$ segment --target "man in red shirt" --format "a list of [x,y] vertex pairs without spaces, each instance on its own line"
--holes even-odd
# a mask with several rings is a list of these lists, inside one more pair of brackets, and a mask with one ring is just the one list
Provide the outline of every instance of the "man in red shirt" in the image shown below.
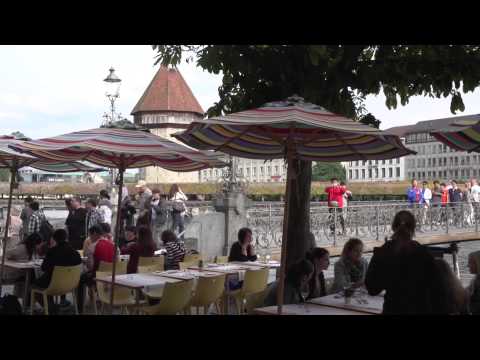
[[99,265],[101,261],[112,263],[115,250],[115,246],[110,239],[109,240],[100,225],[94,225],[89,230],[89,237],[92,243],[84,254],[87,258],[87,272],[83,273],[81,277],[77,292],[77,299],[79,314],[83,313],[83,309],[85,286],[94,286],[95,283],[93,279],[95,278]]
[[339,185],[337,178],[331,178],[331,185],[325,188],[325,192],[327,193],[327,200],[329,209],[331,225],[330,223],[331,236],[335,231],[335,212],[337,215],[337,219],[339,220],[342,227],[342,233],[345,233],[345,226],[342,212],[343,208],[343,196],[346,191],[346,186]]

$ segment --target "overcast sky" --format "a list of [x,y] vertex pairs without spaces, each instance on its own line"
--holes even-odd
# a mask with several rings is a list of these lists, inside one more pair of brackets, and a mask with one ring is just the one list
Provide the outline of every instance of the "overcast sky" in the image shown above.
[[[32,138],[39,138],[57,135],[72,131],[98,127],[102,120],[102,115],[108,108],[103,80],[108,74],[108,70],[112,65],[122,81],[120,97],[117,101],[119,112],[131,119],[130,113],[157,70],[159,66],[154,66],[154,53],[150,46],[76,46],[0,46],[0,134],[7,134],[17,130]],[[387,110],[383,96],[373,97],[367,99],[367,109],[382,121],[382,128],[410,124],[420,121],[452,116],[449,109],[450,99],[435,99],[420,97],[414,98],[404,107],[400,106],[395,110]],[[179,69],[205,111],[218,99],[217,89],[221,82],[221,76],[204,72],[193,64],[182,64]],[[480,91],[464,95],[465,111],[456,115],[464,115],[480,113]]]

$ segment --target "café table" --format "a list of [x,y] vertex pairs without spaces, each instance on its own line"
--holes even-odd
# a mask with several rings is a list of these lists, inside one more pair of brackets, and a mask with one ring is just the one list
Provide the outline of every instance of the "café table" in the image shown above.
[[342,292],[308,300],[309,303],[331,307],[345,309],[373,314],[381,314],[383,310],[384,295],[370,296],[365,290],[362,289],[355,291],[354,295],[347,302]]
[[23,299],[23,304],[24,312],[27,312],[26,306],[28,298],[31,281],[31,276],[32,270],[39,269],[43,260],[41,259],[37,259],[39,260],[23,261],[5,260],[5,267],[18,270],[22,270],[25,274],[24,294]]
[[[188,280],[162,276],[156,273],[137,273],[135,274],[128,274],[116,275],[114,285],[125,287],[135,291],[136,296],[135,299],[137,308],[140,304],[140,295],[142,291],[148,292],[154,289],[156,294],[157,295],[161,294],[166,283],[173,283]],[[112,276],[105,276],[94,279],[111,285]]]
[[[282,306],[282,315],[371,315],[369,313],[327,306],[323,306],[310,303],[306,303],[304,304],[288,304]],[[254,309],[254,314],[259,315],[278,315],[278,306],[268,306]]]

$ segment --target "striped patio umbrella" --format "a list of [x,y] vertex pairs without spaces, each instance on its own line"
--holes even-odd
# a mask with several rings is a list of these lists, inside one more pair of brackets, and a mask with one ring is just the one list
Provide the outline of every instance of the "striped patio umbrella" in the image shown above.
[[103,171],[103,169],[89,166],[80,162],[75,161],[66,163],[57,163],[59,162],[46,159],[41,159],[27,154],[23,154],[16,151],[9,147],[19,145],[25,142],[10,136],[0,136],[0,168],[8,168],[11,174],[10,181],[9,196],[7,206],[7,215],[5,223],[5,229],[3,241],[3,248],[0,275],[0,296],[1,296],[3,285],[4,266],[6,254],[6,247],[8,239],[8,230],[10,223],[10,218],[13,193],[17,172],[21,167],[29,166],[41,170],[51,172],[62,173],[80,171],[90,172]]
[[478,115],[472,115],[472,119],[461,120],[457,120],[447,127],[431,132],[431,133],[437,140],[458,151],[480,152],[480,114]]
[[[98,128],[84,131],[75,132],[59,136],[32,141],[27,141],[13,148],[31,155],[63,162],[67,161],[82,160],[88,161],[101,166],[118,169],[119,173],[117,184],[119,188],[118,193],[118,209],[120,209],[122,196],[124,171],[129,168],[139,168],[149,166],[159,166],[168,170],[178,172],[190,172],[212,167],[224,167],[228,165],[221,160],[222,155],[199,151],[157,136],[141,129]],[[115,232],[115,241],[117,246],[119,241],[120,221],[120,211],[117,211],[117,218]],[[112,285],[115,281],[116,263],[117,255],[115,251],[112,274]],[[114,291],[114,286],[111,286],[111,305],[113,305]]]
[[283,231],[280,278],[278,297],[278,311],[281,315],[283,300],[283,290],[285,275],[285,262],[287,243],[288,218],[289,212],[288,195],[291,191],[291,182],[295,176],[292,163],[295,159],[312,161],[333,162],[359,160],[389,159],[404,156],[414,152],[404,147],[399,137],[330,112],[319,106],[305,102],[299,96],[293,96],[284,101],[268,103],[259,108],[193,122],[186,131],[173,135],[178,139],[189,145],[202,150],[215,150],[241,157],[255,159],[266,159],[285,158],[288,164]]

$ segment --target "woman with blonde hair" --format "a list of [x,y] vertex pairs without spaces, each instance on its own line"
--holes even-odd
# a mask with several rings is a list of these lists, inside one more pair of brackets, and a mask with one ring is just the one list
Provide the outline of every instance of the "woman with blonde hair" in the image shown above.
[[350,238],[344,245],[340,259],[334,264],[334,282],[332,286],[331,292],[337,292],[342,290],[347,286],[356,288],[363,286],[368,266],[368,261],[362,256],[363,254],[364,246],[362,241],[356,238]]

